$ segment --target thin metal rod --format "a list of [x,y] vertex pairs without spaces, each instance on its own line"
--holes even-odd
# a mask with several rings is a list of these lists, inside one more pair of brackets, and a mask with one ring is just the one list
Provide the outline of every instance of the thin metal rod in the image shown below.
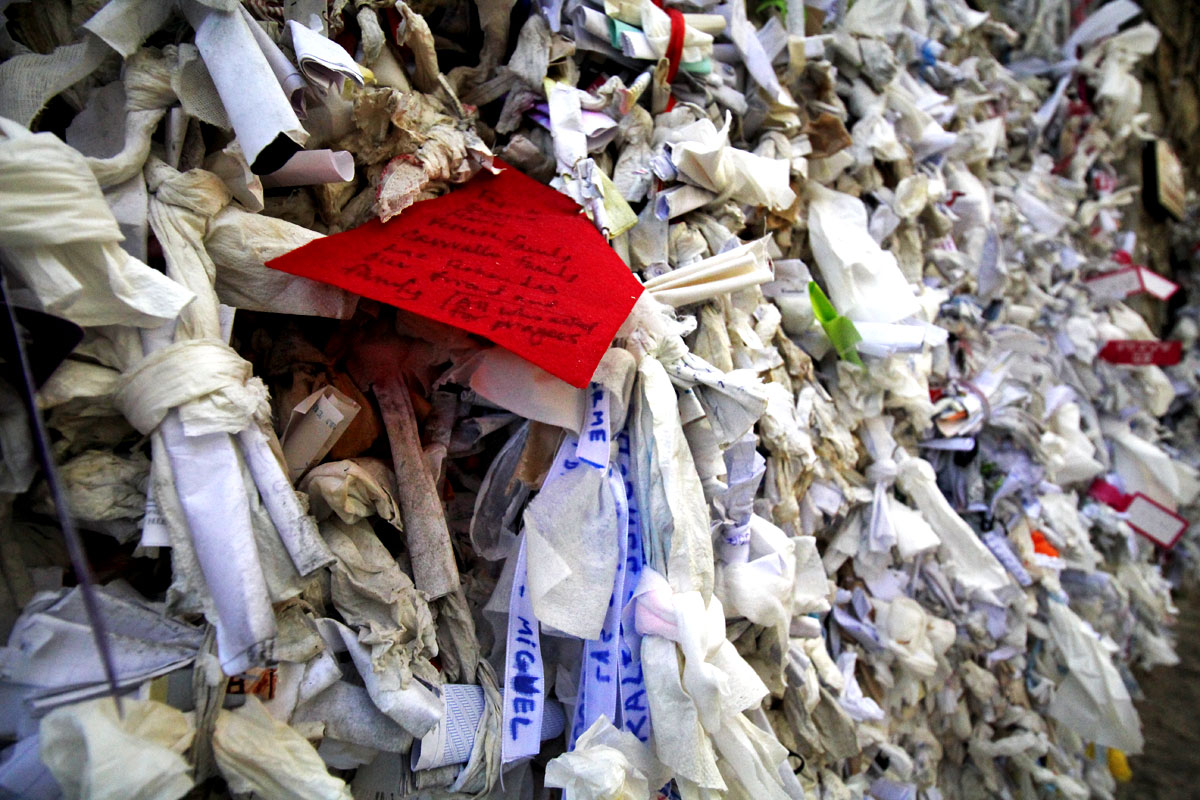
[[29,418],[35,446],[56,511],[70,560],[75,573],[110,690],[119,714],[124,717],[115,668],[110,652],[106,625],[99,607],[94,581],[86,557],[82,541],[70,513],[67,500],[51,451],[48,435],[36,402],[36,389],[22,333],[9,298],[6,276],[0,270],[0,292],[3,296],[7,318],[13,337],[21,371],[23,395]]

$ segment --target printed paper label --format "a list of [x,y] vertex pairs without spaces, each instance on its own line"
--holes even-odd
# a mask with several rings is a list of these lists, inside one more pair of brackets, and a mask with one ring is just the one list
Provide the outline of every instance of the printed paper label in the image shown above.
[[1163,276],[1144,267],[1138,267],[1140,278],[1145,291],[1160,300],[1168,300],[1181,287]]
[[1085,280],[1085,284],[1090,291],[1097,296],[1118,299],[1123,299],[1146,290],[1142,282],[1140,270],[1131,266]]
[[142,533],[139,546],[146,547],[170,547],[169,532],[166,519],[157,505],[155,491],[152,484],[147,492],[144,516],[142,522]]

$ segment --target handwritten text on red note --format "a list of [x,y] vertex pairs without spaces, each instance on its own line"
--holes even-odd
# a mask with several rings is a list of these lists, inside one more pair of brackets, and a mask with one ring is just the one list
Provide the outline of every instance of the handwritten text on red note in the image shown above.
[[443,197],[418,203],[387,224],[374,220],[354,230],[317,240],[267,263],[270,267],[337,286],[486,337],[574,385],[584,387],[643,288],[572,200],[507,166],[499,175],[481,175]]

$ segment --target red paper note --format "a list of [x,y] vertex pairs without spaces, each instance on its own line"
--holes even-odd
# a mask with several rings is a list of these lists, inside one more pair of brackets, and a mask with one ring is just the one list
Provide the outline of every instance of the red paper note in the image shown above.
[[481,174],[443,197],[418,203],[387,224],[374,220],[356,229],[316,240],[267,263],[269,267],[332,285],[479,334],[578,387],[584,387],[644,288],[572,200],[498,161],[503,170],[499,175]]
[[1130,365],[1148,365],[1169,366],[1180,363],[1182,355],[1182,343],[1177,340],[1167,341],[1118,340],[1106,342],[1099,352],[1099,357],[1113,364]]

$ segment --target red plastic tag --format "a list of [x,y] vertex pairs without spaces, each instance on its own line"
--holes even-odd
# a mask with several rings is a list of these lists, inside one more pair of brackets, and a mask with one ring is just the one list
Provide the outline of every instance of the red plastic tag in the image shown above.
[[1169,549],[1174,546],[1190,524],[1185,518],[1142,493],[1124,494],[1115,486],[1101,479],[1096,479],[1088,489],[1089,496],[1110,506],[1115,510],[1124,514],[1125,519],[1134,531],[1162,547]]
[[1088,493],[1090,497],[1111,507],[1118,511],[1124,511],[1132,499],[1132,495],[1127,495],[1122,492],[1114,485],[1102,479],[1096,479],[1089,488]]
[[1179,363],[1182,357],[1182,343],[1177,340],[1166,341],[1114,340],[1106,343],[1099,352],[1099,357],[1110,363],[1124,365],[1146,365],[1169,366]]
[[1176,544],[1188,527],[1188,520],[1141,493],[1135,493],[1125,511],[1126,520],[1135,531],[1164,548],[1171,548]]
[[[1161,300],[1167,300],[1181,288],[1175,283],[1142,265],[1132,265],[1120,269],[1087,279],[1083,281],[1090,291],[1097,296],[1121,299],[1145,292]],[[1115,257],[1120,263],[1128,263],[1128,255],[1119,250]],[[1123,261],[1120,256],[1126,256]]]

